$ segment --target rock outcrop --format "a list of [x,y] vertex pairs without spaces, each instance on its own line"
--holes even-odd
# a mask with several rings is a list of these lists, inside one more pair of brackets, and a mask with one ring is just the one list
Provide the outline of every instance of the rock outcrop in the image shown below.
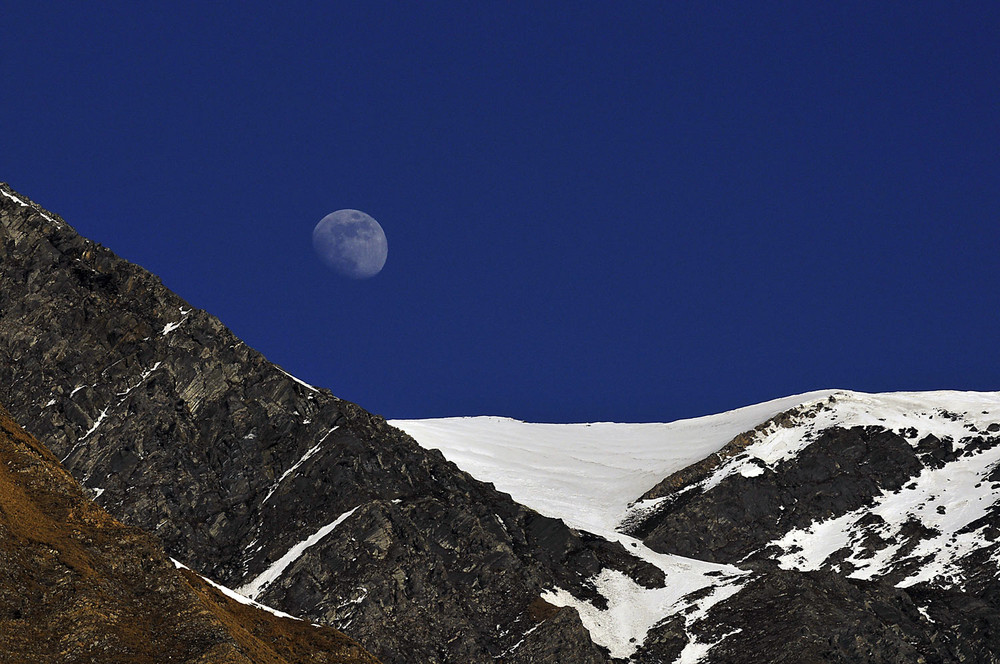
[[[847,393],[782,414],[738,437],[716,455],[666,478],[642,498],[657,503],[630,524],[630,531],[653,549],[755,569],[756,575],[739,593],[710,610],[693,636],[702,643],[716,643],[705,662],[741,662],[749,651],[769,662],[997,662],[1000,651],[1000,411],[1000,398],[967,399],[963,413],[934,406],[932,397],[893,409],[891,400]],[[659,639],[677,651],[677,626],[663,625],[651,637],[647,650]],[[800,622],[800,631],[777,626],[792,618]]]
[[[362,408],[295,379],[245,345],[214,317],[189,305],[149,273],[79,235],[63,220],[0,184],[0,398],[116,518],[155,534],[173,557],[228,586],[238,587],[275,608],[342,628],[387,662],[491,662],[535,627],[529,609],[544,589],[556,583],[588,593],[580,578],[609,565],[651,573],[616,544],[583,539],[560,522],[541,517],[471,477]],[[535,662],[585,661],[594,647],[571,617],[562,616],[563,647]]]
[[42,662],[112,664],[171,662],[194,664],[378,664],[360,646],[332,628],[319,627],[234,601],[190,571],[180,572],[150,535],[116,521],[91,501],[50,452],[22,430],[0,406],[0,661],[12,664]]

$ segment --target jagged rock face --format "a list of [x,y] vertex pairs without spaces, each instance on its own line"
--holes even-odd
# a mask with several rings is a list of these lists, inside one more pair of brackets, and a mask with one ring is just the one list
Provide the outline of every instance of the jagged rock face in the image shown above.
[[[834,398],[783,414],[738,437],[717,454],[664,480],[642,498],[656,504],[630,523],[631,532],[654,549],[755,568],[755,577],[737,594],[712,609],[693,635],[702,643],[713,643],[707,662],[742,662],[750,651],[767,661],[810,662],[1000,662],[1000,461],[1000,402],[969,403],[962,413],[916,405],[906,413],[882,412],[860,399],[843,406]],[[650,636],[645,653],[672,654],[685,642],[683,624],[662,625]],[[799,632],[773,628],[792,612],[803,624]]]
[[884,430],[859,428],[850,430],[834,428],[823,432],[818,439],[794,458],[778,465],[774,470],[761,468],[761,475],[746,477],[738,473],[727,477],[707,491],[694,490],[680,493],[634,530],[650,547],[718,562],[736,563],[761,550],[769,542],[793,528],[805,528],[814,521],[837,516],[864,506],[884,490],[897,490],[923,469],[912,447],[900,435]]
[[0,662],[34,662],[149,663],[153,662],[255,664],[325,663],[330,664],[377,664],[373,657],[337,631],[282,617],[227,599],[194,574],[181,575],[151,536],[118,522],[93,503],[47,449],[22,431],[0,406]]
[[962,593],[935,592],[914,594],[881,583],[847,580],[831,572],[797,572],[760,568],[757,575],[731,600],[715,607],[688,635],[679,617],[657,628],[647,640],[647,647],[636,661],[640,663],[673,662],[683,654],[688,642],[710,646],[701,661],[712,664],[742,664],[746,662],[768,662],[794,664],[854,664],[860,662],[883,664],[966,662],[995,662],[997,630],[1000,625],[1000,610]]
[[[640,579],[656,572],[626,555],[621,546],[583,540],[558,521],[542,518],[474,479],[360,407],[293,379],[233,336],[217,319],[188,305],[150,274],[76,234],[63,220],[0,186],[0,351],[0,397],[96,496],[99,503],[126,522],[157,534],[171,555],[231,588],[254,583],[252,595],[288,612],[344,627],[387,662],[491,662],[536,627],[528,607],[554,582],[592,595],[575,572],[594,573],[605,565],[628,569]],[[561,613],[559,624],[544,628],[562,633],[534,656],[529,638],[518,649],[536,662],[592,661],[594,649],[577,620]],[[258,579],[298,545],[312,543],[268,585]]]
[[656,608],[662,618],[636,639],[633,662],[675,662],[995,662],[1000,646],[997,573],[1000,499],[1000,398],[959,413],[903,401],[896,421],[861,398],[824,399],[780,415],[741,435],[702,461],[669,476],[645,495],[624,527],[656,551],[740,565],[713,572],[677,559],[649,564],[626,554],[621,545],[579,533],[516,504],[361,408],[293,379],[235,338],[219,321],[180,300],[151,275],[75,234],[61,219],[0,186],[0,399],[5,399],[110,511],[161,536],[173,556],[269,604],[345,628],[388,662],[608,663],[609,652],[593,644],[576,610],[545,603],[558,599],[601,621],[618,611],[608,587],[609,569],[624,572],[628,593],[697,587]]
[[666,479],[643,498],[662,501],[630,527],[651,547],[715,561],[776,560],[786,569],[828,569],[858,578],[875,579],[905,586],[928,583],[945,588],[959,587],[993,598],[998,596],[1000,541],[1000,429],[998,408],[971,413],[915,413],[893,429],[881,424],[843,428],[814,420],[837,419],[836,400],[780,416],[740,439],[697,469]]
[[[552,661],[557,661],[560,652],[566,651],[567,639],[572,643],[586,640],[586,631],[580,623],[576,613],[572,609],[532,606],[530,612],[535,615],[529,618],[536,626],[523,635],[522,639],[508,648],[497,660],[506,664],[533,664],[538,661],[543,661],[547,658]],[[572,664],[599,664],[606,661],[606,655],[596,647],[575,649],[576,654]]]
[[[632,440],[606,425],[609,454],[594,454],[592,436],[583,452],[573,442],[575,424],[545,434],[541,442],[511,434],[533,430],[481,417],[476,423],[440,420],[407,424],[426,445],[436,445],[482,477],[502,482],[531,506],[533,485],[546,475],[523,470],[521,460],[482,462],[477,438],[547,458],[553,466],[574,468],[572,460],[559,456],[561,449],[593,466],[593,474],[621,482],[622,457],[676,470],[632,504],[618,528],[642,539],[619,538],[630,548],[665,571],[666,587],[651,583],[640,591],[604,572],[589,579],[607,605],[556,591],[544,597],[554,603],[577,608],[594,638],[639,663],[684,662],[995,662],[1000,649],[997,595],[997,507],[1000,502],[1000,393],[929,393],[868,395],[837,390],[803,395],[797,405],[732,438],[732,422],[746,423],[746,410],[660,426],[664,449],[657,451],[647,435]],[[714,438],[717,450],[691,465],[668,465],[688,439],[703,443]],[[594,505],[579,506],[539,493],[538,502],[571,520],[586,520]],[[582,473],[575,472],[568,491],[583,496]]]

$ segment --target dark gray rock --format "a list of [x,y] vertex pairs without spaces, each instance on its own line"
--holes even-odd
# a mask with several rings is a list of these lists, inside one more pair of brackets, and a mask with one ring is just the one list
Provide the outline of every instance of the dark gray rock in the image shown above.
[[568,657],[564,661],[576,664],[597,664],[607,661],[608,657],[606,652],[588,642],[582,627],[571,609],[550,607],[539,609],[533,605],[528,612],[532,614],[533,625],[521,640],[500,656],[496,661],[502,664],[533,664],[538,661],[558,661],[559,656]]
[[763,571],[735,597],[713,608],[694,632],[700,642],[719,643],[711,649],[705,664],[740,664],[750,661],[796,664],[805,663],[940,664],[946,662],[995,663],[1000,611],[966,594],[937,590],[922,591],[916,594],[884,584],[849,580],[829,572],[794,572],[774,569]]
[[[0,398],[113,515],[159,536],[172,556],[232,588],[250,582],[289,551],[349,510],[358,510],[296,561],[260,598],[288,612],[342,625],[385,662],[489,662],[523,636],[509,629],[546,588],[555,584],[595,595],[582,580],[609,564],[652,579],[659,573],[627,555],[621,546],[582,537],[560,522],[541,517],[466,474],[374,415],[325,391],[299,383],[244,344],[214,317],[190,306],[149,273],[76,233],[62,220],[0,184],[0,189],[25,203],[0,195]],[[579,651],[593,649],[573,610],[545,629],[562,647],[532,656],[535,640],[519,647],[537,662],[573,661]]]
[[[1000,651],[1000,586],[997,562],[1000,557],[1000,506],[984,483],[999,482],[1000,470],[976,458],[1000,443],[994,436],[984,436],[967,426],[970,436],[956,442],[908,430],[898,433],[879,427],[828,428],[809,433],[808,445],[792,457],[749,477],[737,472],[711,483],[703,481],[754,442],[756,433],[794,425],[809,416],[810,411],[788,411],[737,438],[716,455],[666,478],[643,498],[665,498],[656,509],[631,524],[632,532],[657,550],[755,568],[757,574],[738,594],[717,606],[688,632],[680,616],[664,622],[652,631],[638,661],[674,661],[692,636],[700,643],[719,643],[710,649],[706,662],[996,662]],[[924,570],[931,556],[916,553],[918,545],[941,534],[914,517],[898,520],[902,527],[887,529],[881,515],[867,510],[878,498],[913,487],[916,476],[965,460],[983,476],[980,494],[965,496],[986,513],[953,535],[978,533],[988,541],[966,552],[951,539],[942,546],[953,547],[961,585],[933,581],[902,588],[894,586]],[[785,552],[767,544],[794,530],[849,514],[860,516],[851,546],[829,554],[819,572],[780,570],[772,558]],[[874,558],[891,545],[895,548],[874,582],[851,579],[852,561]],[[939,504],[937,515],[964,505]]]
[[884,489],[895,490],[923,469],[915,451],[903,437],[884,429],[859,427],[848,430],[836,428],[826,430],[797,456],[755,477],[729,476],[707,492],[697,488],[678,494],[675,500],[668,499],[661,508],[633,526],[633,532],[654,549],[713,561],[734,563],[762,549],[765,544],[793,528],[802,528],[814,521],[831,518],[866,505]]

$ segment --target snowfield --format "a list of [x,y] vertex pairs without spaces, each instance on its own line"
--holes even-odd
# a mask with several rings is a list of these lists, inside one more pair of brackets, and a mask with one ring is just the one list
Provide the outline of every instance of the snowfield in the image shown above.
[[475,417],[416,420],[393,420],[388,422],[412,436],[422,447],[441,450],[445,457],[478,479],[493,483],[497,489],[510,494],[515,500],[547,516],[559,518],[572,527],[597,533],[615,530],[628,510],[629,505],[663,478],[702,459],[726,445],[732,438],[791,408],[828,397],[835,391],[825,390],[779,399],[719,414],[667,423],[643,423],[537,424],[499,417]]
[[[669,616],[684,615],[689,641],[677,662],[694,664],[732,632],[711,643],[700,642],[689,631],[716,604],[736,594],[751,575],[733,566],[719,565],[651,551],[641,542],[617,531],[628,516],[652,507],[659,501],[635,501],[664,478],[719,451],[737,435],[753,430],[784,411],[799,410],[791,424],[771,425],[755,434],[752,444],[721,463],[695,487],[709,489],[733,474],[754,477],[799,454],[827,427],[878,426],[903,434],[914,445],[929,434],[952,440],[959,451],[966,440],[1000,423],[1000,393],[938,392],[871,394],[839,390],[823,390],[784,398],[715,415],[666,423],[634,424],[534,424],[501,417],[477,417],[390,421],[426,448],[440,450],[445,457],[480,480],[490,482],[517,501],[545,515],[562,519],[570,526],[622,543],[628,551],[665,571],[666,588],[645,589],[617,570],[605,569],[589,580],[609,602],[604,611],[556,586],[542,595],[550,604],[575,607],[594,640],[620,659],[632,656],[653,626]],[[910,519],[918,519],[941,534],[911,553],[927,561],[920,574],[906,579],[901,585],[955,576],[955,558],[987,543],[980,529],[969,529],[1000,497],[1000,487],[984,481],[985,475],[1000,463],[1000,447],[963,458],[938,470],[928,469],[900,492],[882,496],[875,505],[786,535],[770,544],[785,552],[778,558],[782,568],[803,570],[818,569],[833,551],[851,546],[865,536],[860,521],[872,509],[883,519],[882,534],[891,537]],[[886,573],[897,551],[891,546],[872,559],[850,559],[855,577],[870,578]],[[709,587],[712,591],[693,602],[684,599]]]
[[[646,589],[615,569],[605,569],[590,580],[609,603],[604,611],[558,587],[545,592],[542,598],[554,605],[575,607],[595,642],[608,648],[614,657],[628,658],[642,645],[650,629],[668,616],[683,614],[688,628],[703,618],[711,607],[737,593],[749,575],[740,569],[652,551],[640,541],[616,531],[631,503],[660,480],[720,449],[734,437],[791,408],[828,398],[834,391],[826,390],[776,400],[719,414],[668,423],[634,424],[601,423],[581,424],[532,424],[506,418],[480,417],[390,421],[426,448],[439,450],[451,461],[480,480],[490,482],[517,501],[545,515],[561,519],[569,525],[623,544],[629,552],[663,570],[667,580],[665,588]],[[694,663],[715,644],[700,643],[692,637],[681,660]]]

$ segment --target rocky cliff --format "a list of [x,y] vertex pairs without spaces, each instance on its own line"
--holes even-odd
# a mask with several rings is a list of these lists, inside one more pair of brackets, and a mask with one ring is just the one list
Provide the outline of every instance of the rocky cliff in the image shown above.
[[515,646],[529,658],[533,640],[521,640],[542,615],[553,637],[534,662],[606,662],[574,615],[531,610],[545,588],[557,583],[589,592],[579,579],[606,566],[620,567],[640,579],[656,579],[656,570],[626,555],[620,545],[583,537],[556,520],[543,518],[473,478],[360,407],[296,380],[244,344],[214,317],[189,305],[149,273],[77,234],[65,221],[2,184],[0,194],[0,396],[108,511],[127,523],[155,534],[173,557],[219,581],[285,611],[342,628],[387,662],[491,662]]
[[[944,393],[869,395],[845,392],[789,410],[736,438],[716,454],[665,479],[641,498],[654,506],[628,527],[652,549],[755,569],[758,578],[709,614],[701,626],[707,636],[729,634],[707,658],[708,662],[739,662],[749,649],[775,662],[997,662],[1000,652],[1000,394]],[[775,630],[775,623],[790,615],[799,616],[802,631]]]
[[93,503],[47,449],[24,432],[0,406],[0,661],[13,664],[38,662],[114,664],[168,662],[188,663],[273,664],[377,664],[362,648],[335,630],[280,616],[231,599],[193,572],[177,570],[152,536],[118,522]]

